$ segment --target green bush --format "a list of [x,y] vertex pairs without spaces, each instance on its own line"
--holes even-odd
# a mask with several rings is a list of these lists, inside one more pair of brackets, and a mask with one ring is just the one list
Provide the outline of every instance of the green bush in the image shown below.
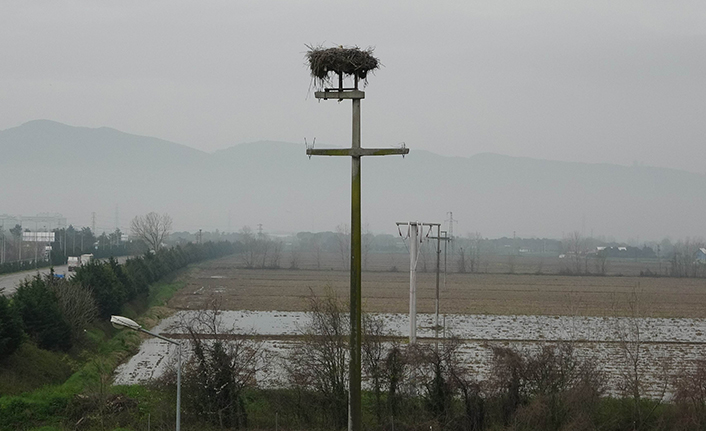
[[71,328],[60,310],[57,297],[47,284],[48,278],[54,275],[50,274],[46,279],[38,275],[33,278],[21,282],[13,297],[13,305],[21,317],[24,330],[39,347],[45,349],[67,351],[72,347],[72,339]]
[[0,295],[0,360],[12,354],[20,345],[23,339],[23,335],[20,316],[15,308],[11,306],[10,302],[4,295]]
[[113,314],[119,314],[121,308],[128,298],[127,288],[122,284],[110,264],[94,260],[80,267],[74,274],[73,281],[92,291],[98,307],[100,317],[107,319]]

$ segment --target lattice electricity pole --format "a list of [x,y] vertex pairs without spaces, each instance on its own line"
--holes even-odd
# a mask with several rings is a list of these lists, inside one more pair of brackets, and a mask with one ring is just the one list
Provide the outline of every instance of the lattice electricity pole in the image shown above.
[[416,318],[416,268],[419,254],[417,244],[421,238],[420,233],[424,234],[419,230],[428,225],[430,229],[435,226],[440,226],[439,223],[405,222],[397,222],[398,231],[401,225],[408,226],[409,230],[410,245],[409,249],[410,253],[410,293],[409,314],[410,324],[409,343],[412,344],[416,343],[416,333],[417,329]]
[[[366,94],[358,89],[359,78],[365,79],[367,72],[378,68],[378,60],[371,56],[372,50],[363,51],[357,48],[341,48],[319,49],[311,48],[307,54],[311,69],[312,76],[322,82],[327,84],[329,71],[338,74],[338,88],[325,88],[314,93],[317,99],[352,100],[352,147],[347,149],[321,149],[307,148],[306,154],[310,156],[316,155],[327,156],[350,156],[352,161],[351,208],[351,254],[350,277],[350,326],[349,401],[349,431],[360,431],[362,427],[361,392],[361,346],[362,332],[361,309],[362,298],[361,291],[362,262],[361,239],[361,156],[408,155],[408,148],[369,149],[361,148],[360,102]],[[354,88],[343,88],[343,75],[354,76]]]

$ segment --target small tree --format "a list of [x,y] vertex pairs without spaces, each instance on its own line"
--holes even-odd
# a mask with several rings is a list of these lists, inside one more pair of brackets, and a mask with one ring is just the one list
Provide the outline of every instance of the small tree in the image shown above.
[[220,319],[219,300],[214,298],[209,309],[196,312],[183,319],[179,325],[181,330],[189,334],[194,356],[186,365],[184,375],[185,385],[188,389],[185,400],[196,416],[222,428],[247,428],[248,422],[243,393],[246,388],[255,384],[255,376],[267,361],[262,350],[261,342],[232,337],[235,331],[224,327]]
[[15,308],[11,306],[10,302],[5,296],[0,293],[0,360],[12,354],[20,345],[23,339],[23,335],[20,317]]
[[375,413],[379,424],[382,423],[383,414],[382,391],[384,381],[386,348],[384,343],[385,329],[385,324],[383,319],[379,316],[375,316],[368,314],[364,314],[362,320],[363,327],[362,350],[362,362],[364,370],[370,380],[375,400]]
[[66,351],[72,347],[72,337],[71,328],[62,313],[58,303],[58,299],[42,277],[38,275],[32,279],[27,279],[20,284],[13,297],[13,303],[22,319],[24,330],[38,346],[45,349]]
[[347,422],[347,398],[348,368],[347,364],[348,340],[348,319],[344,305],[331,289],[324,298],[312,296],[309,310],[310,322],[301,330],[304,340],[293,348],[289,356],[288,371],[290,381],[296,388],[311,391],[320,396],[321,408],[330,425],[337,429],[344,428]]
[[60,278],[53,277],[53,274],[48,274],[44,280],[48,288],[55,295],[59,309],[63,317],[71,330],[71,336],[74,343],[80,340],[85,335],[84,331],[87,325],[94,321],[98,314],[98,310],[92,292],[79,284]]
[[143,216],[136,216],[131,223],[131,233],[134,237],[143,240],[151,250],[159,250],[171,231],[172,227],[172,218],[167,214],[160,215],[155,212],[151,212]]
[[345,270],[348,270],[350,266],[350,254],[351,250],[350,245],[350,232],[348,224],[337,225],[336,232],[336,239],[339,253],[342,261],[342,265]]
[[86,265],[82,265],[75,273],[72,280],[84,287],[92,292],[96,301],[99,311],[99,315],[103,318],[108,318],[113,314],[118,314],[122,306],[128,299],[128,293],[109,264],[97,261],[91,261]]

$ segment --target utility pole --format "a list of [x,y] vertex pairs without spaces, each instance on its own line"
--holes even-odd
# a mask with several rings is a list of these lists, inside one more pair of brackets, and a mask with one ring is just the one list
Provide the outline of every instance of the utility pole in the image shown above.
[[[416,344],[416,334],[417,330],[416,317],[416,268],[419,254],[417,244],[420,240],[420,227],[423,231],[423,226],[429,226],[430,230],[434,227],[439,227],[440,223],[405,222],[404,222],[397,222],[398,230],[400,225],[405,225],[409,227],[410,248],[410,299],[409,310],[410,327],[409,344]],[[437,273],[437,312],[438,310],[438,271]],[[440,257],[437,252],[437,259]],[[437,326],[438,324],[438,316],[437,318]]]
[[436,269],[436,287],[435,310],[435,337],[437,340],[437,348],[438,346],[438,332],[440,327],[439,323],[440,303],[440,267],[441,245],[441,241],[444,241],[445,247],[449,239],[447,235],[442,236],[442,234],[440,223],[437,227],[437,237],[430,237],[430,239],[437,239],[437,248],[436,252],[437,256]]
[[441,233],[445,239],[444,240],[444,278],[443,282],[444,288],[446,288],[447,270],[447,261],[448,243],[451,239],[448,235],[448,231],[441,231]]
[[[307,148],[306,152],[307,156],[350,156],[352,161],[351,168],[351,251],[350,280],[350,330],[349,397],[349,431],[360,431],[362,427],[361,388],[361,342],[362,336],[361,305],[362,301],[361,288],[362,267],[361,234],[361,156],[405,155],[410,151],[406,148],[388,149],[366,149],[361,147],[361,100],[365,97],[365,93],[358,89],[358,84],[360,71],[355,72],[353,88],[343,88],[343,75],[348,72],[342,69],[338,71],[334,65],[325,71],[323,76],[328,76],[329,70],[338,73],[338,88],[325,88],[314,93],[317,99],[341,101],[345,99],[352,101],[352,141],[351,148],[343,149],[321,149]],[[350,62],[344,52],[350,52],[374,60],[375,66],[368,69],[377,69],[377,60],[368,53],[355,49],[343,49],[333,48],[326,51],[342,62]],[[317,65],[313,58],[319,51],[311,49],[308,55],[313,76],[317,76]],[[360,69],[360,65],[350,64],[354,70]]]
[[95,237],[96,235],[96,213],[94,212],[92,212],[92,233]]
[[[448,222],[447,236],[451,241],[455,240],[453,230],[454,232],[454,223],[458,223],[458,221],[453,219],[453,212],[447,212],[448,218],[446,221]],[[451,243],[451,257],[452,261],[453,261],[455,249],[454,250],[454,245],[455,244]]]

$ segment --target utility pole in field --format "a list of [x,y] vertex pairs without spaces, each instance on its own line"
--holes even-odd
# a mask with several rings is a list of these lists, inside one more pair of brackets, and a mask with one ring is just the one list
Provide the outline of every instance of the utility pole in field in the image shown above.
[[[435,338],[438,339],[438,332],[440,328],[439,322],[440,304],[440,267],[441,245],[441,241],[444,241],[445,247],[449,239],[445,232],[441,230],[440,224],[436,226],[437,228],[437,237],[430,237],[429,239],[437,239],[437,248],[436,252],[437,256],[436,269],[436,286],[435,309]],[[442,233],[444,234],[442,237]],[[445,278],[444,281],[445,284]]]
[[[448,218],[445,222],[448,222],[447,235],[450,241],[451,241],[450,246],[450,257],[453,263],[455,253],[455,247],[453,241],[455,240],[454,233],[454,224],[459,222],[453,218],[453,212],[447,212]],[[445,270],[447,265],[445,256]]]
[[[410,325],[409,344],[416,344],[416,334],[417,330],[416,315],[416,270],[419,254],[417,243],[423,241],[423,227],[428,225],[430,232],[433,227],[439,227],[440,223],[404,222],[397,222],[398,230],[400,226],[406,225],[409,229],[408,236],[410,239],[410,244],[409,248],[410,254],[410,294],[409,313]],[[437,312],[438,310],[438,281],[439,253],[437,253]],[[438,316],[437,318],[437,326],[438,324]]]
[[[321,149],[307,148],[306,152],[307,156],[350,156],[352,161],[351,202],[350,306],[350,341],[348,431],[358,431],[362,428],[361,390],[361,342],[362,336],[361,303],[362,252],[361,245],[361,157],[366,156],[405,155],[410,151],[406,148],[368,149],[361,147],[361,101],[366,94],[358,88],[359,79],[365,79],[368,72],[378,68],[378,60],[372,56],[372,51],[341,47],[327,49],[311,47],[307,54],[313,79],[321,84],[323,91],[315,91],[315,97],[320,100],[352,100],[352,141],[351,148],[343,149]],[[338,88],[325,88],[323,84],[328,84],[330,71],[338,74]],[[353,77],[353,88],[343,88],[344,75]]]

